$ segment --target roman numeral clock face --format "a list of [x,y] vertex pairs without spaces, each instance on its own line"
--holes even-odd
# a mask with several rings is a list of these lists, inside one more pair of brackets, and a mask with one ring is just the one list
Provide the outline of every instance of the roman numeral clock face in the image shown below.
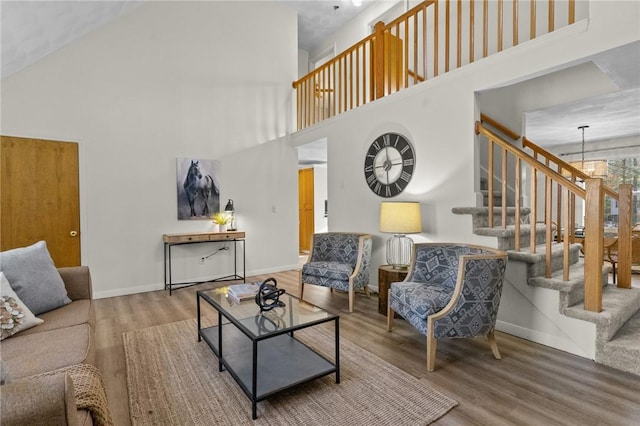
[[412,177],[415,165],[415,154],[411,144],[404,136],[394,133],[387,133],[376,138],[367,151],[364,164],[364,175],[368,186],[373,192],[382,197],[388,198],[396,196],[404,190]]

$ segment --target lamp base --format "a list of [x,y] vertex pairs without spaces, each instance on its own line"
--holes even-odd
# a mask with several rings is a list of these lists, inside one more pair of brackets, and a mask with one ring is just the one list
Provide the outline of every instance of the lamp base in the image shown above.
[[414,244],[412,239],[403,234],[394,234],[394,236],[389,238],[387,242],[387,263],[394,269],[406,270],[411,262],[412,253]]

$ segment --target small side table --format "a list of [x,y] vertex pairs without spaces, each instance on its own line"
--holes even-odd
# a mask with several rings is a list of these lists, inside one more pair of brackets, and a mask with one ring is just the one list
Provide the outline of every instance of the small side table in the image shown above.
[[388,293],[391,283],[403,281],[408,273],[408,269],[395,269],[389,265],[381,265],[378,270],[378,311],[380,314],[387,315]]

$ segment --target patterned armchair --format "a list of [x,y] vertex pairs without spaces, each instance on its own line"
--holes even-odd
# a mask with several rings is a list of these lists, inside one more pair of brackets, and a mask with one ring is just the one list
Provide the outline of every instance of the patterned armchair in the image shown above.
[[387,330],[391,331],[395,311],[404,318],[422,334],[426,336],[427,358],[427,371],[434,371],[437,339],[486,336],[495,358],[501,359],[494,334],[495,324],[500,301],[507,256],[503,251],[478,246],[450,243],[423,243],[414,245],[414,254],[409,272],[404,281],[391,284],[388,297]]
[[304,284],[309,284],[327,287],[340,290],[347,291],[349,295],[349,312],[353,312],[355,290],[363,289],[369,297],[369,271],[372,248],[372,236],[368,234],[333,232],[321,233],[312,235],[311,250],[308,262],[303,265],[300,274],[300,298],[303,299]]

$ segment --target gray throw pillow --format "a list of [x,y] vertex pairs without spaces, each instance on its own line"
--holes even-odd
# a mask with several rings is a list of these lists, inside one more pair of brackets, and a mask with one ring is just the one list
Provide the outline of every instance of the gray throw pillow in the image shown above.
[[35,316],[63,306],[71,302],[67,294],[64,283],[51,258],[44,241],[40,241],[30,246],[6,251],[0,253],[0,269],[5,275],[16,294]]

